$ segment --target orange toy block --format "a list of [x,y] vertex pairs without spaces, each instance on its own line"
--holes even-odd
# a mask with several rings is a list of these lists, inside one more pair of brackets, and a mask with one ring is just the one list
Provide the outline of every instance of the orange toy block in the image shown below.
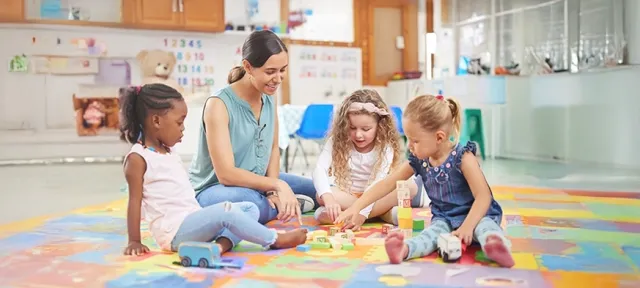
[[409,219],[404,218],[399,218],[398,221],[398,228],[403,229],[413,229],[413,221],[410,217]]

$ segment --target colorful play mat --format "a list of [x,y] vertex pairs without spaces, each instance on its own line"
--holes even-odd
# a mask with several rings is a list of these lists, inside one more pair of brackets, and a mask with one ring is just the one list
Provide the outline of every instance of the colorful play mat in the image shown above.
[[[504,226],[512,243],[516,266],[511,269],[499,268],[488,262],[478,247],[468,247],[458,264],[444,264],[435,255],[398,265],[389,265],[383,246],[374,240],[367,245],[358,245],[352,251],[325,249],[298,253],[297,249],[264,251],[255,245],[244,242],[225,256],[245,263],[242,270],[215,270],[183,267],[172,264],[177,258],[176,254],[155,252],[139,257],[124,257],[121,253],[126,242],[126,199],[98,207],[84,208],[66,215],[40,218],[0,227],[0,287],[251,287],[305,287],[533,287],[640,287],[640,193],[592,192],[503,187],[493,187],[495,196],[505,211]],[[380,222],[366,225],[355,237],[382,238]],[[318,226],[310,214],[304,217],[304,226],[310,230],[329,228]],[[414,218],[430,219],[429,209],[414,210]],[[269,226],[278,229],[288,229],[299,224],[272,222]],[[143,231],[144,242],[158,252],[147,231]]]

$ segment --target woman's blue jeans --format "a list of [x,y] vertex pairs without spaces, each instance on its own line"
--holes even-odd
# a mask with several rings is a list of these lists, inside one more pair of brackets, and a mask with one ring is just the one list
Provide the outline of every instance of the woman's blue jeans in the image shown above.
[[[217,184],[202,191],[195,197],[202,207],[206,207],[227,201],[232,202],[251,202],[256,204],[260,213],[258,221],[263,224],[275,219],[278,213],[276,209],[271,208],[265,196],[261,193],[253,189],[242,187],[229,187],[221,184]],[[280,173],[279,178],[287,183],[295,194],[300,195],[305,195],[311,198],[314,202],[315,209],[318,207],[315,197],[316,191],[311,179],[290,174],[284,173]]]

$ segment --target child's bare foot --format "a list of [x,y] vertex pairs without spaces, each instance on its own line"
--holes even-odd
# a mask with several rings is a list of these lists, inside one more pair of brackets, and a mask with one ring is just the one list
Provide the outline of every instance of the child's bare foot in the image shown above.
[[216,241],[217,245],[218,245],[221,252],[221,254],[229,251],[233,248],[233,244],[232,243],[228,238],[224,237],[219,237]]
[[404,234],[396,232],[392,232],[386,237],[385,242],[385,248],[389,259],[391,264],[398,264],[402,262],[406,258],[408,254],[408,248],[404,242]]
[[308,229],[300,228],[298,229],[291,230],[284,233],[277,233],[277,238],[274,244],[271,245],[271,248],[276,249],[282,249],[291,248],[301,244],[305,243],[307,238],[306,234]]
[[491,235],[487,237],[484,248],[487,258],[488,258],[494,261],[498,264],[503,267],[509,268],[515,265],[514,261],[508,249],[501,238],[495,235]]

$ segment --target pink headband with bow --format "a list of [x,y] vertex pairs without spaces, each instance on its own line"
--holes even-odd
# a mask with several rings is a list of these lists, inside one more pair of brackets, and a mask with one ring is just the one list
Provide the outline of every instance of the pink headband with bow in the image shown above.
[[348,110],[348,112],[355,112],[363,110],[365,110],[371,113],[375,113],[379,115],[384,116],[389,115],[389,114],[386,110],[378,108],[372,103],[353,102],[350,106]]

